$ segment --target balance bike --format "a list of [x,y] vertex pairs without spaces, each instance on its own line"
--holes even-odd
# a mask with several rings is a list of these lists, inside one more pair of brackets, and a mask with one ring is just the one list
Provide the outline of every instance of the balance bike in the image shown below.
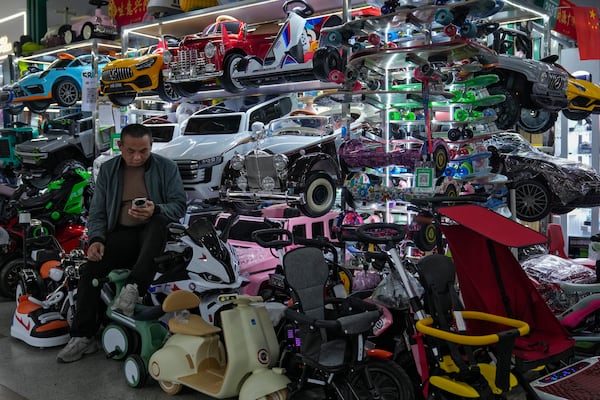
[[[106,315],[112,322],[105,326],[102,335],[102,345],[107,357],[117,360],[125,359],[124,370],[127,384],[132,387],[140,387],[145,383],[148,373],[148,362],[152,354],[161,347],[168,332],[167,328],[158,320],[164,313],[160,306],[149,306],[136,303],[133,317],[129,317],[116,310],[112,310],[111,306],[125,284],[125,282],[131,271],[123,268],[109,272],[101,291],[101,298],[107,306]],[[93,285],[99,285],[102,281],[94,280]],[[115,292],[108,283],[115,283]]]
[[149,362],[149,373],[166,393],[173,395],[178,393],[184,385],[207,395],[218,399],[236,397],[242,400],[271,399],[283,399],[287,397],[287,386],[290,381],[279,368],[270,368],[278,362],[279,347],[274,328],[264,307],[250,305],[254,302],[263,301],[261,297],[245,296],[234,294],[221,295],[219,301],[235,305],[232,309],[225,310],[220,313],[223,341],[220,336],[221,329],[206,322],[198,315],[188,313],[184,310],[199,308],[200,299],[192,292],[180,290],[169,294],[163,303],[163,312],[177,312],[168,322],[171,335],[162,348],[152,355]]

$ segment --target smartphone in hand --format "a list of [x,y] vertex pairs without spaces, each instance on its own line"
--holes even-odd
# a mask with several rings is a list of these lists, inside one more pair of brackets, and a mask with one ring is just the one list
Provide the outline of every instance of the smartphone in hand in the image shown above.
[[136,198],[132,200],[132,204],[131,208],[143,208],[147,207],[147,199],[145,198]]

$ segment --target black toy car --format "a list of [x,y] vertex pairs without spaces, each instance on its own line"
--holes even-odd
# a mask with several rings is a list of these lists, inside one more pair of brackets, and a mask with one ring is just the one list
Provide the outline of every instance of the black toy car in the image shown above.
[[546,154],[535,148],[520,134],[512,132],[502,132],[494,135],[485,142],[488,148],[493,154],[491,158],[493,172],[498,172],[507,176],[514,190],[516,201],[516,216],[521,220],[530,222],[540,220],[551,213],[558,214],[565,214],[576,208],[596,207],[600,205],[600,175],[591,167],[571,160]]

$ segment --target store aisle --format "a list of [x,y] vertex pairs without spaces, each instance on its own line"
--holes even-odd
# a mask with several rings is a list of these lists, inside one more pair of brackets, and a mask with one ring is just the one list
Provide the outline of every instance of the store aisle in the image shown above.
[[127,385],[123,376],[123,362],[107,359],[102,351],[85,357],[80,361],[69,364],[58,364],[55,359],[60,347],[40,349],[32,347],[10,336],[10,326],[14,309],[14,301],[0,300],[0,400],[99,400],[108,399],[131,400],[135,399],[154,400],[184,400],[189,399],[202,400],[210,398],[196,392],[185,389],[175,397],[165,394],[151,378],[145,388],[133,389]]

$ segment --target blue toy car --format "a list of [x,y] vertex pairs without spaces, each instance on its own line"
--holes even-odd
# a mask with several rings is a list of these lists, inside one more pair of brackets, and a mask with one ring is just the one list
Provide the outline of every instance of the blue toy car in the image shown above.
[[[61,53],[58,58],[43,71],[29,73],[17,82],[2,89],[4,91],[11,91],[13,96],[11,106],[21,103],[26,106],[33,112],[44,112],[52,103],[56,103],[60,106],[69,107],[74,105],[81,97],[83,77],[87,74],[92,77],[93,56],[89,54],[76,57],[66,53]],[[106,55],[98,55],[98,71],[115,58]]]

